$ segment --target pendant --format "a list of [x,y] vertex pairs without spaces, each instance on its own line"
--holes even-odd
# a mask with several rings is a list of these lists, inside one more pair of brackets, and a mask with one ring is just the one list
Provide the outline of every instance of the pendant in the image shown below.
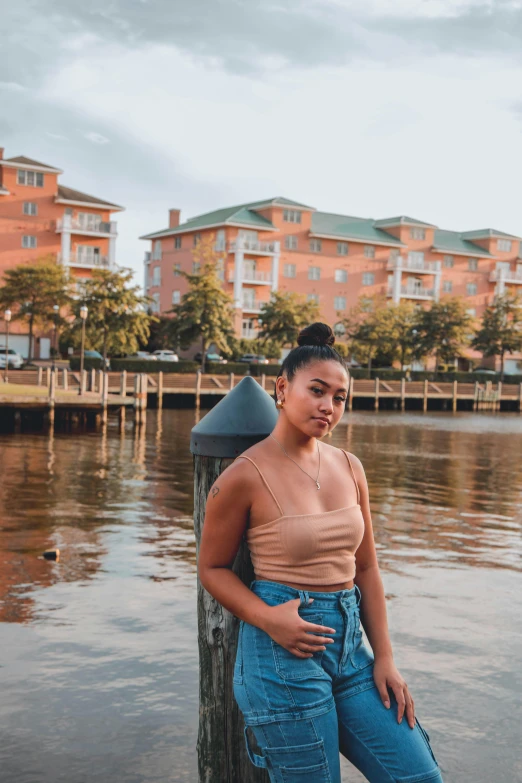
[[320,490],[320,484],[317,480],[316,483],[317,490]]

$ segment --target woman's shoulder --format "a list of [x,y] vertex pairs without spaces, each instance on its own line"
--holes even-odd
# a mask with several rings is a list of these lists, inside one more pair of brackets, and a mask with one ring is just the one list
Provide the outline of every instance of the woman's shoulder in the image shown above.
[[254,477],[256,472],[256,468],[259,468],[258,461],[261,465],[266,454],[266,450],[262,444],[266,441],[260,441],[247,449],[232,462],[221,474],[227,481],[238,482]]
[[348,460],[352,465],[355,471],[362,471],[364,474],[364,469],[361,460],[354,454],[340,447],[335,446],[328,444],[323,445],[332,452],[336,452],[336,456],[338,460],[346,465]]

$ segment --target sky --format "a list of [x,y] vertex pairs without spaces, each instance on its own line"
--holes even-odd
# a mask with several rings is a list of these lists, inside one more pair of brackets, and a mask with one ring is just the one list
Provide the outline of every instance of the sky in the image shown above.
[[148,246],[139,236],[168,226],[168,208],[179,208],[183,219],[223,206],[282,196],[331,212],[377,218],[406,214],[454,231],[491,227],[522,236],[522,0],[180,0],[20,0],[2,4],[2,45],[0,51],[0,143],[7,157],[25,155],[65,170],[61,183],[125,206],[118,219],[117,262],[134,270],[141,285],[144,252]]

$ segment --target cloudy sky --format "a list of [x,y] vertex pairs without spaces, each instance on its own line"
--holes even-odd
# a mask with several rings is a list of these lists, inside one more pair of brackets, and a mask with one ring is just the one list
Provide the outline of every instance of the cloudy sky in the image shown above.
[[88,0],[20,0],[2,4],[2,44],[0,52],[0,144],[9,156],[24,154],[64,169],[63,183],[126,206],[119,220],[118,261],[134,269],[141,284],[144,243],[136,239],[140,234],[166,227],[168,207],[182,208],[182,219],[213,208],[280,195],[334,212],[376,217],[406,214],[455,230],[492,227],[522,235],[522,0]]

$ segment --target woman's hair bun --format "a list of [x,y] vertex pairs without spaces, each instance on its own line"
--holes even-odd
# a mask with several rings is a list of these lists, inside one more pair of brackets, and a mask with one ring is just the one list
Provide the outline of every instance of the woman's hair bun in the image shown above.
[[307,345],[314,346],[333,346],[335,342],[335,336],[330,326],[321,322],[315,322],[300,331],[297,342],[299,346],[303,346]]

